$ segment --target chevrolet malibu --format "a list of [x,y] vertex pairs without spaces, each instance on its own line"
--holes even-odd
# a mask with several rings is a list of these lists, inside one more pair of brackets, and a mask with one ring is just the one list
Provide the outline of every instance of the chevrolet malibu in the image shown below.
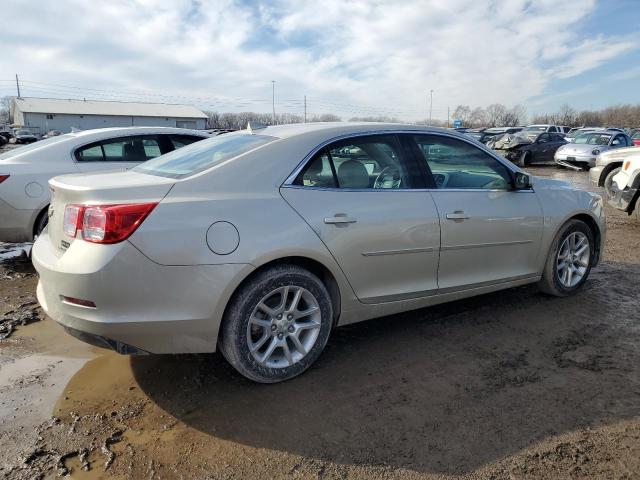
[[201,141],[123,172],[62,176],[49,181],[52,193],[49,225],[34,244],[33,259],[40,278],[36,294],[44,310],[73,336],[125,353],[190,353],[219,351],[241,374],[257,382],[278,382],[301,374],[319,357],[334,327],[535,282],[544,292],[558,296],[571,295],[582,287],[599,258],[606,228],[601,197],[558,181],[532,178],[472,139],[448,130],[390,124],[327,123],[253,128]]

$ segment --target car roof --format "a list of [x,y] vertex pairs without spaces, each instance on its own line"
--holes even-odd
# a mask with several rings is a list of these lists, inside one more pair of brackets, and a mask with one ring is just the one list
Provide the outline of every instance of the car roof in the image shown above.
[[311,134],[324,134],[328,136],[337,136],[369,132],[373,133],[383,131],[415,131],[425,133],[444,133],[465,138],[464,134],[449,129],[411,124],[368,122],[319,122],[315,123],[306,123],[271,126],[258,129],[253,129],[252,133],[262,135],[267,135],[282,139]]
[[105,134],[128,135],[139,133],[140,134],[162,133],[191,134],[199,135],[205,137],[211,136],[206,132],[193,129],[186,129],[174,127],[114,127],[76,131],[66,134],[76,137],[80,137]]

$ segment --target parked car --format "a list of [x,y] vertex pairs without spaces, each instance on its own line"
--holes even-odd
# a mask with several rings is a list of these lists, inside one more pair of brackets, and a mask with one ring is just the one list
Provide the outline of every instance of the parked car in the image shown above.
[[600,256],[605,228],[602,197],[551,179],[533,178],[477,142],[453,131],[412,125],[323,123],[249,129],[211,138],[122,172],[61,176],[49,181],[53,192],[49,226],[33,246],[33,262],[40,276],[36,295],[45,311],[78,338],[123,352],[186,353],[219,351],[243,375],[257,382],[279,382],[300,374],[319,358],[333,327],[534,282],[547,293],[560,296],[573,294],[583,285]]
[[484,132],[487,128],[467,128],[464,132],[460,132],[482,143],[484,143],[485,136]]
[[563,127],[553,125],[545,124],[536,124],[534,125],[530,125],[522,129],[522,130],[518,135],[528,138],[533,141],[542,133],[564,133]]
[[574,142],[561,147],[555,152],[554,159],[556,163],[560,166],[566,167],[588,169],[596,166],[596,157],[605,151],[634,145],[633,144],[631,138],[625,134],[609,130],[595,131],[585,133],[576,137]]
[[14,134],[15,144],[25,144],[32,143],[38,141],[37,136],[31,132],[27,130],[16,130]]
[[625,159],[623,165],[615,176],[613,176],[610,188],[606,190],[606,193],[609,204],[615,208],[626,212],[630,215],[635,215],[636,219],[640,222],[640,149],[635,148],[630,150]]
[[50,200],[50,193],[47,183],[50,178],[60,174],[131,168],[139,163],[210,136],[203,132],[174,128],[131,127],[90,130],[51,137],[33,144],[17,148],[0,155],[0,242],[29,242],[42,231],[48,220],[47,211]]
[[5,136],[1,135],[0,136],[0,147],[6,145],[8,142],[7,138]]
[[638,131],[631,137],[634,145],[639,146],[640,146],[640,131]]
[[511,136],[506,135],[502,138],[494,143],[494,149],[510,161],[520,166],[527,166],[533,163],[549,162],[553,161],[554,155],[557,149],[567,144],[566,140],[561,134],[555,133],[540,133],[531,140],[529,135],[525,137],[518,134]]
[[61,135],[61,132],[57,130],[49,130],[46,134],[42,136],[42,139],[44,139],[52,137]]
[[596,165],[589,170],[590,181],[597,185],[608,189],[611,184],[613,178],[619,171],[626,159],[638,152],[638,146],[628,147],[608,150],[596,156]]
[[603,130],[602,128],[598,127],[580,127],[578,128],[572,128],[566,136],[565,138],[570,142],[573,142],[577,136],[586,133],[593,131],[599,130]]

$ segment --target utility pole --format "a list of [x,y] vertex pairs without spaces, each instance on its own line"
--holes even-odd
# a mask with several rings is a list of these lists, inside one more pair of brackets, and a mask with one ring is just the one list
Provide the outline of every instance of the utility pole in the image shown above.
[[15,74],[16,78],[17,96],[19,98],[21,98],[20,88],[19,83],[18,74]]
[[273,125],[276,125],[276,121],[275,104],[275,80],[272,80],[272,108],[273,114],[272,121]]
[[430,91],[430,98],[429,117],[429,124],[431,127],[432,121],[432,112],[433,94],[434,90],[432,88]]
[[447,128],[451,127],[450,126],[450,108],[448,105],[447,110]]
[[305,94],[304,99],[304,123],[307,123],[307,98]]

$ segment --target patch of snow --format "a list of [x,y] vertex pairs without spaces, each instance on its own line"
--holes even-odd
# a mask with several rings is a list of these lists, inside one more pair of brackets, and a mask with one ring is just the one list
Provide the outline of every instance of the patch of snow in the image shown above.
[[8,260],[25,255],[29,255],[33,243],[18,243],[14,244],[8,243],[0,243],[0,264]]

